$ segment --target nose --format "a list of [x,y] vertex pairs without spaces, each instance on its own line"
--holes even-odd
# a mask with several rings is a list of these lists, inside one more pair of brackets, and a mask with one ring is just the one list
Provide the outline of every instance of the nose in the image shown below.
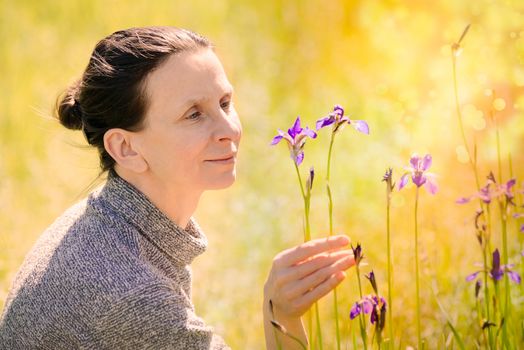
[[236,143],[240,140],[242,132],[241,124],[238,116],[234,108],[231,107],[229,113],[227,113],[221,109],[217,117],[217,123],[215,131],[215,139],[218,141],[232,141]]

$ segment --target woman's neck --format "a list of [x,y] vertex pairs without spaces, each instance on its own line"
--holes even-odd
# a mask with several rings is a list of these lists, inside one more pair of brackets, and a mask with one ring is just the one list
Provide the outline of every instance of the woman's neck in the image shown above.
[[116,166],[115,170],[119,176],[135,187],[140,191],[159,209],[169,218],[184,230],[197,207],[202,192],[196,191],[180,186],[177,188],[169,184],[165,184],[160,182],[149,173],[144,173],[138,174]]

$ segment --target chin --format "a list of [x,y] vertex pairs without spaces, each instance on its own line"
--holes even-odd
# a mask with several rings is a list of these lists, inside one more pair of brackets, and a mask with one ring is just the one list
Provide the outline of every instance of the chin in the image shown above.
[[236,173],[234,170],[234,172],[221,176],[218,178],[212,180],[215,180],[209,183],[208,184],[207,189],[211,190],[215,190],[224,189],[230,187],[235,182],[236,178]]

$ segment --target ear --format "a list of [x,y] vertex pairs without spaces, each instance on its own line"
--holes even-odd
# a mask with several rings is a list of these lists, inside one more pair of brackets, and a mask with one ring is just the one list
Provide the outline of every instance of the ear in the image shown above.
[[132,132],[118,128],[108,129],[104,135],[104,146],[106,150],[116,162],[120,166],[125,169],[138,173],[145,172],[148,168],[147,162],[137,150],[133,148],[132,137]]

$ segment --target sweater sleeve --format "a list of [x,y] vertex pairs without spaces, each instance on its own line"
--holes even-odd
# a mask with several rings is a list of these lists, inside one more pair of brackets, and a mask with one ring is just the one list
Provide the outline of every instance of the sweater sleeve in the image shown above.
[[127,294],[111,305],[109,310],[95,321],[94,342],[96,349],[162,349],[213,350],[230,349],[224,342],[221,337],[213,333],[213,329],[205,324],[194,312],[192,305],[182,294],[176,294],[170,287],[159,285],[153,285],[139,288]]

